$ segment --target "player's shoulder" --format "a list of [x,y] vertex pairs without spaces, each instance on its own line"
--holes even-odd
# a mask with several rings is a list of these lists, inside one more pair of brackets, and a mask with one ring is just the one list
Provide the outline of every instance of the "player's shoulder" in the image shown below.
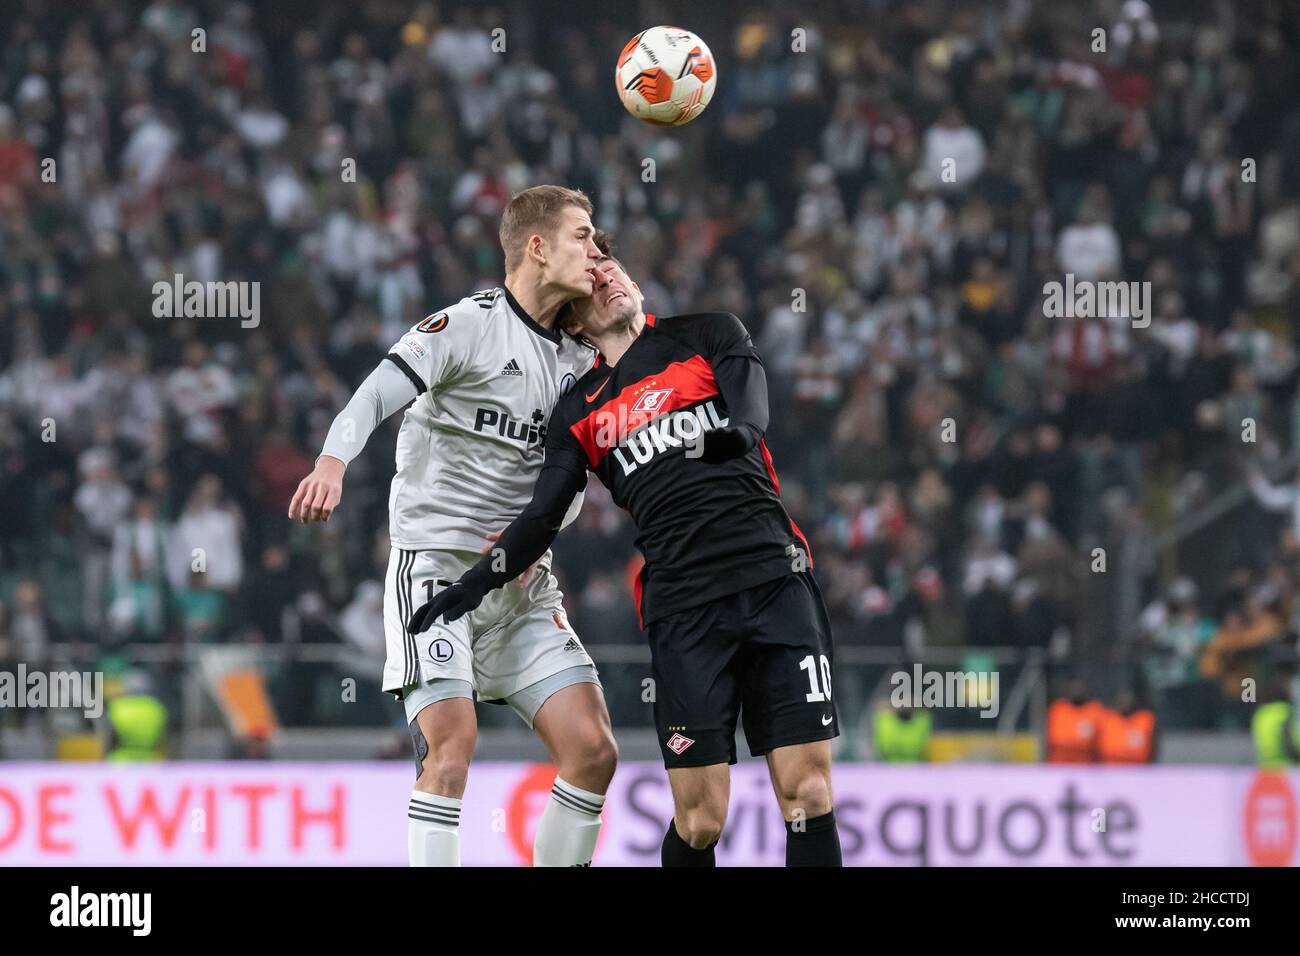
[[444,372],[450,363],[463,363],[478,353],[480,344],[485,338],[486,320],[499,290],[485,290],[466,296],[450,306],[428,313],[404,333],[389,351],[388,357],[400,364],[418,388],[423,381],[427,386],[441,368]]
[[413,327],[412,331],[430,334],[435,334],[455,327],[456,333],[482,326],[491,313],[501,294],[501,288],[495,288],[472,293],[452,304],[429,314]]
[[732,340],[743,337],[747,338],[749,334],[741,320],[734,314],[727,312],[693,312],[673,315],[656,317],[655,328],[668,334],[695,342],[714,342]]
[[683,312],[678,315],[656,316],[655,327],[659,332],[708,355],[717,350],[736,346],[738,342],[750,346],[751,340],[744,323],[730,312]]

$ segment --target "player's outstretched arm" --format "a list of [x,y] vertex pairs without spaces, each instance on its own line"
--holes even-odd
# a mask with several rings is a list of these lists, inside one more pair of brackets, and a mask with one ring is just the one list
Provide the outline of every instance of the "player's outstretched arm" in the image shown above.
[[543,556],[560,530],[566,513],[574,499],[585,488],[586,474],[564,466],[547,462],[540,472],[532,499],[519,516],[502,532],[493,549],[450,586],[442,590],[413,614],[407,628],[413,633],[426,631],[440,616],[448,623],[475,609],[490,591],[500,587],[517,577]]
[[361,451],[369,437],[382,421],[414,399],[419,392],[407,375],[393,362],[384,360],[363,382],[332,424],[313,471],[301,481],[289,505],[288,518],[304,522],[327,521],[341,499],[343,475],[349,462]]

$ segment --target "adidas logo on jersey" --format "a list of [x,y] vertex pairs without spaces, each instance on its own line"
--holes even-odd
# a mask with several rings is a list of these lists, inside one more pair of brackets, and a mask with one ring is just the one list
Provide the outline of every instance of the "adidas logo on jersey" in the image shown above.
[[523,376],[523,372],[516,360],[512,358],[501,371],[501,375],[508,376]]
[[581,651],[582,649],[580,644],[574,638],[570,638],[564,646],[563,651]]

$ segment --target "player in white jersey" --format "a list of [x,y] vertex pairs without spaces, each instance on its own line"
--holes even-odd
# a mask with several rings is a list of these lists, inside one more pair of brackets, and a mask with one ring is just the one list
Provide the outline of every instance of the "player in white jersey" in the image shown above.
[[416,636],[406,627],[413,611],[479,560],[487,539],[494,538],[527,504],[544,457],[545,423],[557,398],[593,365],[595,352],[555,328],[555,315],[566,302],[590,295],[597,257],[589,200],[580,192],[542,185],[516,195],[503,214],[501,233],[507,271],[504,287],[478,292],[422,320],[403,336],[335,419],[313,471],[300,485],[289,507],[290,519],[324,522],[340,502],[343,471],[381,421],[412,401],[401,423],[389,504],[391,553],[385,589],[384,622],[388,648],[382,688],[404,701],[419,773],[408,809],[408,844],[411,865],[459,865],[459,812],[478,731],[472,702],[477,698],[508,703],[545,743],[560,771],[534,838],[534,865],[589,865],[595,847],[604,797],[618,755],[595,666],[567,621],[548,554],[513,586],[499,590],[472,615]]

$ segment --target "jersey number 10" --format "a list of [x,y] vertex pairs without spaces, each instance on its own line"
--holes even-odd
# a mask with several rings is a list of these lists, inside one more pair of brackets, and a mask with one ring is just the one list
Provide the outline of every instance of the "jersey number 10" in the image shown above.
[[831,673],[829,660],[826,655],[820,655],[821,686],[819,690],[818,682],[817,663],[814,655],[810,654],[801,661],[799,665],[800,669],[808,671],[811,692],[806,695],[807,702],[823,702],[831,699]]

